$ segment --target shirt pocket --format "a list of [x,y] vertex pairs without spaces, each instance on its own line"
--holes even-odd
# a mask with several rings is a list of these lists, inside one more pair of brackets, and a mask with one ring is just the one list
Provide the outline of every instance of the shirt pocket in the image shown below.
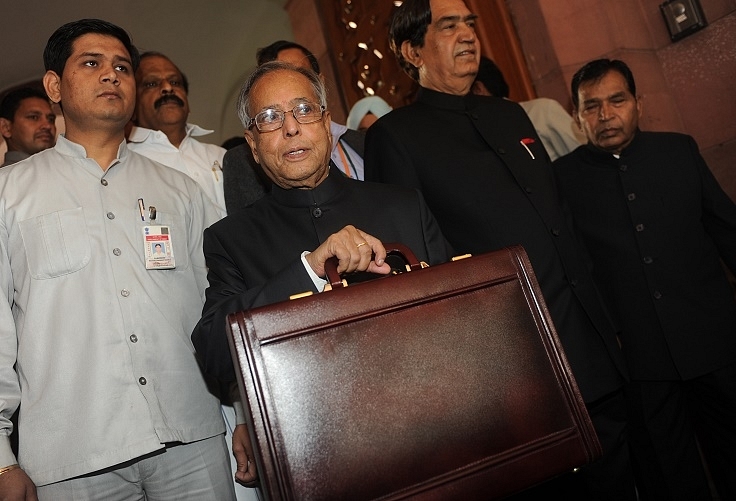
[[50,279],[79,271],[90,262],[91,254],[91,248],[83,208],[78,208],[55,212],[37,216],[20,222],[19,227],[24,246],[31,275],[33,279]]

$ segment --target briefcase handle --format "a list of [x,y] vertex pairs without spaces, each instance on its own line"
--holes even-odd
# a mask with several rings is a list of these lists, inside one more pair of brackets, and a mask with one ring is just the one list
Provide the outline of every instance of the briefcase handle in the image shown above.
[[[388,255],[397,255],[403,258],[407,265],[407,271],[414,271],[427,266],[420,262],[408,246],[400,243],[383,243]],[[339,262],[337,258],[333,256],[325,262],[325,268],[327,279],[333,289],[346,286],[346,284],[342,279],[337,271]]]

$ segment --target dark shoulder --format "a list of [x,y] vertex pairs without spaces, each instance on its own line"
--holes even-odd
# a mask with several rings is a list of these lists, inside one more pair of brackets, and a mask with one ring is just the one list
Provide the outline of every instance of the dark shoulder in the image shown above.
[[223,163],[228,163],[231,161],[240,162],[244,161],[249,161],[252,157],[252,153],[250,148],[247,143],[243,143],[226,151],[224,156]]
[[520,120],[531,123],[525,110],[516,102],[507,99],[489,96],[476,96],[476,104],[475,108],[486,116],[491,116],[495,120]]
[[418,192],[414,189],[399,185],[369,181],[358,181],[354,179],[345,179],[345,189],[365,196],[378,196],[393,197],[405,199],[416,199]]
[[638,138],[644,145],[649,146],[672,145],[689,145],[695,143],[694,138],[691,136],[686,134],[675,132],[662,132],[640,131],[637,134]]
[[263,208],[259,210],[258,207],[264,205],[264,199],[270,198],[270,194],[266,194],[260,199],[248,206],[240,208],[228,214],[223,218],[210,225],[206,232],[217,235],[221,235],[225,237],[242,234],[249,234],[253,231],[253,227],[257,222],[260,214],[268,210]]
[[343,141],[355,151],[362,157],[364,156],[365,142],[365,132],[353,130],[354,129],[348,129],[340,136],[340,140]]
[[374,126],[379,125],[379,129],[386,126],[390,127],[396,124],[400,124],[416,120],[417,115],[421,115],[427,112],[426,107],[419,105],[420,104],[415,102],[403,106],[397,107],[378,119],[368,130],[368,134]]
[[558,158],[552,162],[552,165],[555,170],[568,170],[581,163],[589,146],[585,145],[581,145],[572,151]]
[[413,210],[420,205],[420,195],[416,189],[404,186],[380,182],[364,181],[359,181],[352,179],[345,179],[344,186],[344,196],[348,198],[354,207],[362,207],[376,214],[385,211]]
[[347,129],[340,137],[345,139],[348,141],[355,141],[360,142],[364,141],[365,137],[365,132],[355,130],[351,129]]

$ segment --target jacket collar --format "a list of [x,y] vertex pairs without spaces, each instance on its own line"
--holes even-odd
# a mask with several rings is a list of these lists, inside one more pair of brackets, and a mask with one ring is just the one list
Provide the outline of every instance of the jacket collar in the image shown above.
[[352,182],[343,175],[331,161],[329,175],[314,189],[285,189],[272,183],[272,189],[271,193],[274,198],[279,204],[292,207],[309,207],[326,203],[338,197],[343,190],[344,182]]
[[439,108],[460,111],[465,111],[474,108],[477,102],[476,96],[471,93],[464,96],[443,93],[426,88],[420,87],[415,101]]

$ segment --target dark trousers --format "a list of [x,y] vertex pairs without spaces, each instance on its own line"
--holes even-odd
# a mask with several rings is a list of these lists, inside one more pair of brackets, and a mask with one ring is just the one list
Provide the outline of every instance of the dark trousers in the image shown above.
[[[713,499],[705,468],[710,472],[721,501],[736,500],[736,363],[708,374],[688,381],[632,381],[627,388],[627,398],[629,406],[631,451],[642,501],[659,500],[675,500],[692,501]],[[707,466],[702,465],[701,452]]]
[[541,484],[509,498],[514,501],[529,501],[559,499],[567,501],[633,501],[637,500],[633,471],[630,461],[630,454],[626,436],[627,427],[626,402],[623,389],[586,405],[603,450],[603,456],[598,460],[577,470]]

